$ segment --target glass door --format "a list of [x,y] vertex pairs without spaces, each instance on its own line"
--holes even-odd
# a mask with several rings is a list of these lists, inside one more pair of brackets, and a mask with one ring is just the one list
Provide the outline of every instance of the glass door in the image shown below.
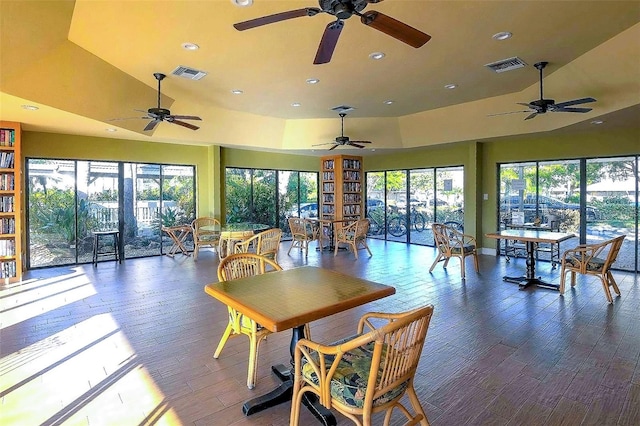
[[410,241],[414,243],[428,245],[434,245],[434,239],[431,225],[434,223],[434,209],[429,207],[433,198],[434,188],[434,169],[417,169],[409,171],[410,191]]
[[409,229],[407,221],[407,212],[410,205],[407,195],[407,170],[399,170],[397,171],[386,171],[386,178],[387,233],[387,240],[401,242],[408,242],[408,237]]
[[586,189],[587,205],[586,243],[599,243],[621,235],[626,235],[616,261],[613,268],[630,271],[638,270],[638,209],[639,205],[638,192],[638,161],[636,157],[626,158],[594,159],[587,160],[587,185]]
[[[70,264],[77,261],[76,207],[76,166],[74,161],[38,159],[27,159],[26,164],[28,203],[27,221],[28,227],[27,235],[28,251],[27,268],[33,268]],[[86,194],[83,204],[87,208]],[[82,214],[87,215],[89,210],[85,209]],[[80,239],[84,242],[85,233]]]

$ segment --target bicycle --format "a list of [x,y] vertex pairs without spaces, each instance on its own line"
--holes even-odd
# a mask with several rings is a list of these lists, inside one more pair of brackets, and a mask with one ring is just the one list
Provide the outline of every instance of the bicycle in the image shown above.
[[[388,231],[392,236],[399,237],[404,235],[407,233],[406,214],[396,213],[389,220]],[[426,219],[424,215],[413,206],[412,205],[409,215],[409,226],[417,232],[423,232],[426,225]]]

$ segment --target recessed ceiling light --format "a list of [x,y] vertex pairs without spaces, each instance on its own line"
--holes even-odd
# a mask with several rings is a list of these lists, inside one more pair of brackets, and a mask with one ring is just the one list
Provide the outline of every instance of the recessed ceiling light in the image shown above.
[[320,80],[316,78],[310,78],[306,80],[306,83],[311,84],[315,84],[319,83]]
[[239,94],[243,94],[243,91],[239,89],[235,89],[231,90],[232,93],[237,95]]
[[253,4],[253,0],[231,0],[231,3],[237,6],[242,7],[247,7],[252,5]]
[[21,107],[26,110],[29,110],[34,111],[39,109],[39,107],[32,105],[22,105]]
[[301,103],[297,102],[295,102],[291,104],[291,106],[296,107],[300,107],[301,105]]
[[494,39],[500,41],[508,39],[512,37],[512,33],[508,32],[500,32],[495,34],[491,37]]
[[444,88],[449,89],[454,89],[458,86],[455,84],[446,84],[444,87]]
[[182,48],[186,50],[194,51],[199,49],[199,45],[198,45],[194,43],[187,42],[182,44]]
[[113,128],[106,128],[105,131],[110,132],[117,132],[117,129]]
[[370,58],[374,60],[379,60],[385,57],[385,54],[382,52],[374,52],[370,54],[369,53],[369,58]]
[[595,120],[591,121],[591,124],[595,125],[599,125],[604,123],[604,121],[602,120]]
[[385,103],[383,104],[390,105],[394,103],[394,101],[392,100],[386,100],[382,102]]

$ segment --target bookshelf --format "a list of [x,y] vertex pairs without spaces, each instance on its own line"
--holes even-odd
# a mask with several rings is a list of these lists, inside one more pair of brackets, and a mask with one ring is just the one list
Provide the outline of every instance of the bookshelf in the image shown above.
[[22,277],[22,215],[21,166],[21,157],[20,153],[21,143],[21,130],[20,123],[4,121],[0,121],[0,283],[4,284],[20,281]]
[[360,219],[363,212],[362,181],[363,177],[362,168],[362,157],[343,155],[321,157],[321,190],[320,209],[321,219],[330,220],[355,220]]

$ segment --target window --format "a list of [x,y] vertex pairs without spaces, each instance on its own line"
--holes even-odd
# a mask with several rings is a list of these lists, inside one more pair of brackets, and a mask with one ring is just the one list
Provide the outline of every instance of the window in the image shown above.
[[91,262],[93,245],[92,232],[100,230],[121,230],[125,257],[159,255],[170,248],[171,243],[167,236],[162,234],[161,227],[191,223],[195,215],[195,168],[191,166],[182,166],[94,161],[79,161],[40,159],[27,159],[26,175],[27,185],[27,247],[28,267],[33,268]]
[[318,195],[318,173],[314,172],[284,171],[279,171],[259,169],[227,168],[225,175],[225,189],[226,219],[227,223],[251,222],[280,227],[283,231],[284,237],[290,237],[287,218],[292,216],[305,217],[317,217]]
[[538,219],[544,224],[551,224],[560,231],[573,233],[580,238],[561,242],[560,253],[580,243],[591,243],[604,241],[624,234],[626,237],[614,268],[625,270],[638,270],[638,157],[601,159],[583,159],[507,164],[499,165],[500,198],[498,213],[500,228],[503,229],[511,224],[514,219],[522,217],[522,222],[530,223]]
[[430,225],[434,222],[455,221],[463,225],[463,193],[464,171],[462,166],[456,167],[419,169],[378,172],[370,172],[366,173],[367,193],[366,211],[371,223],[369,237],[394,241],[428,245],[435,245]]

